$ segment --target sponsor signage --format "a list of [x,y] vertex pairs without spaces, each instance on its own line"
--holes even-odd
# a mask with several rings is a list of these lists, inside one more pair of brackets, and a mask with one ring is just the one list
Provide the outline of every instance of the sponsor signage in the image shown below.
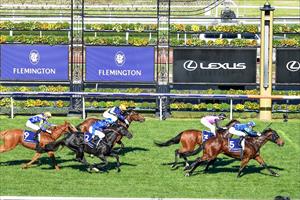
[[89,82],[154,82],[154,47],[110,47],[90,46],[86,46],[86,76],[85,80]]
[[31,81],[68,81],[68,46],[66,45],[48,46],[50,45],[1,45],[1,71],[0,76],[1,80]]
[[173,82],[176,83],[234,83],[256,83],[256,49],[247,49],[229,48],[225,49],[217,48],[175,48],[174,51]]
[[276,50],[276,83],[295,83],[300,84],[300,48],[293,48],[295,49],[287,48],[279,48],[277,49]]

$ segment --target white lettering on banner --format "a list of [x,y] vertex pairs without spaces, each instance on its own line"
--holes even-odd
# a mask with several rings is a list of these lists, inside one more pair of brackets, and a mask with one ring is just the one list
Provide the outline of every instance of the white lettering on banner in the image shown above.
[[56,69],[50,68],[13,68],[13,74],[56,74]]
[[106,69],[108,70],[98,70],[99,77],[100,76],[142,76],[142,71],[140,70],[112,70]]
[[[200,68],[203,69],[208,70],[212,69],[213,70],[217,69],[234,70],[242,70],[247,68],[246,63],[208,63],[207,66],[204,66],[204,63],[199,63]],[[188,71],[193,71],[197,69],[198,65],[196,61],[192,60],[188,60],[183,63],[184,70],[185,69]]]
[[219,68],[226,69],[246,69],[246,63],[232,63],[232,65],[229,64],[231,63],[210,63],[206,66],[203,65],[203,63],[200,63],[200,68],[203,69],[221,69]]

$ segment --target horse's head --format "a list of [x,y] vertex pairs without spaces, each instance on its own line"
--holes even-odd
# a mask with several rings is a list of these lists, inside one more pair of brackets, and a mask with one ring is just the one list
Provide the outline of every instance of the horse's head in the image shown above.
[[71,122],[65,121],[63,125],[62,126],[62,131],[65,132],[72,132],[70,133],[74,132],[78,132],[78,131],[75,126],[70,123]]
[[280,137],[276,131],[271,129],[272,128],[267,128],[269,129],[264,130],[262,134],[263,135],[265,135],[268,139],[269,140],[275,143],[279,146],[283,146],[284,144],[284,142]]
[[145,121],[145,119],[141,114],[136,112],[132,110],[128,110],[125,114],[127,120],[130,122],[134,121],[143,122]]
[[128,130],[125,126],[121,125],[117,125],[116,132],[117,132],[123,136],[127,137],[127,138],[131,139],[133,136]]

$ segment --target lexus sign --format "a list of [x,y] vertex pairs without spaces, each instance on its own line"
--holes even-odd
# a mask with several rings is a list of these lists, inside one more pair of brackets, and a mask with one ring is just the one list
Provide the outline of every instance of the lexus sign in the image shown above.
[[176,48],[174,51],[173,83],[231,83],[235,84],[244,83],[256,83],[256,49],[248,49],[228,48],[224,49],[218,48],[212,48],[208,49],[204,48]]
[[300,82],[300,48],[278,48],[276,51],[276,83],[288,83],[299,84]]

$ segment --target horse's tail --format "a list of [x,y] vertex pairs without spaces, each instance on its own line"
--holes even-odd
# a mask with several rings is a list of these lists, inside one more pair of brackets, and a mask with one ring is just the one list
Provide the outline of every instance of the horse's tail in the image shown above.
[[65,138],[63,138],[57,141],[52,142],[45,145],[44,149],[46,150],[44,151],[57,151],[59,147],[60,146],[64,146],[65,144]]
[[203,144],[201,144],[198,148],[193,151],[189,151],[189,152],[182,153],[184,157],[185,156],[186,157],[195,155],[199,153],[203,150],[204,146],[204,142]]
[[155,145],[161,147],[169,146],[174,144],[178,144],[180,142],[181,136],[183,132],[180,133],[173,138],[172,138],[165,142],[161,142],[155,141],[154,142]]

